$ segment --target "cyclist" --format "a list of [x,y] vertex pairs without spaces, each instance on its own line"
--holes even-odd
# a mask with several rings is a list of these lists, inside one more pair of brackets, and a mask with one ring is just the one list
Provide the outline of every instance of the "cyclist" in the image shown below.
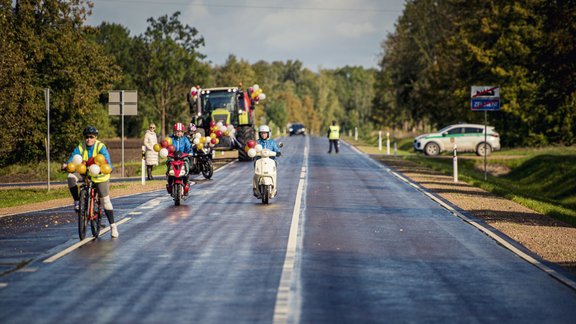
[[[83,131],[85,140],[76,147],[65,164],[62,165],[63,170],[72,160],[74,155],[79,154],[85,161],[101,153],[106,159],[107,163],[112,167],[109,153],[104,143],[100,142],[97,138],[99,131],[93,126],[88,126]],[[114,220],[113,208],[109,194],[109,184],[110,174],[101,174],[91,177],[96,186],[98,194],[103,204],[105,213],[110,224],[111,230],[111,236],[116,239],[119,235],[117,225]],[[79,189],[77,184],[84,181],[84,175],[75,172],[68,175],[68,185],[72,196],[74,200],[74,207],[75,211],[79,211]]]
[[[176,123],[173,127],[173,133],[170,137],[172,138],[172,144],[174,147],[174,152],[180,151],[180,152],[188,154],[192,156],[193,154],[192,147],[189,138],[183,135],[186,129],[183,123]],[[185,172],[186,176],[184,178],[185,189],[184,191],[187,196],[189,189],[188,177],[190,168],[190,159],[185,157],[184,162],[185,168]],[[168,176],[168,172],[170,171],[170,164],[173,159],[169,157],[166,163],[167,167],[166,175]],[[167,184],[167,187],[170,193],[171,188],[171,184]]]

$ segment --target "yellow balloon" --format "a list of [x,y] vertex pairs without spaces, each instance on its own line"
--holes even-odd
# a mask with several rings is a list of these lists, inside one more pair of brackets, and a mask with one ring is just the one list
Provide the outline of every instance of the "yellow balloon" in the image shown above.
[[97,154],[94,158],[95,163],[101,166],[104,164],[108,163],[107,162],[103,154]]
[[228,130],[227,130],[225,131],[224,131],[223,135],[225,136],[229,136],[230,135]]
[[198,150],[202,150],[204,148],[204,144],[200,143],[196,145],[196,147]]
[[102,172],[100,173],[106,174],[110,174],[112,170],[110,166],[111,165],[105,164],[103,166],[102,164],[100,171]]
[[70,173],[72,173],[76,171],[76,166],[74,164],[70,163],[66,166],[66,170]]
[[214,133],[210,133],[210,138],[216,138],[216,134]]
[[76,171],[80,174],[84,175],[86,172],[87,168],[85,164],[80,164],[76,167]]
[[153,146],[153,150],[156,152],[159,152],[161,148],[162,148],[160,144],[156,144]]
[[219,144],[219,140],[217,137],[215,140],[215,144],[214,142],[215,145]]
[[172,145],[173,143],[172,142],[172,138],[170,137],[166,137],[165,140],[167,141],[168,145]]

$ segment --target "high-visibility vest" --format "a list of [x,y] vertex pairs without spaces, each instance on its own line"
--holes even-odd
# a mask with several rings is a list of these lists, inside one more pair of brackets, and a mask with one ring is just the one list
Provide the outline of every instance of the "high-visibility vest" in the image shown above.
[[335,140],[339,139],[340,135],[340,127],[336,125],[333,125],[329,126],[329,128],[330,132],[329,133],[329,139],[331,140]]
[[[94,145],[95,146],[92,152],[92,156],[88,156],[89,152],[88,148],[87,148],[85,143],[80,143],[78,146],[79,151],[82,156],[83,160],[86,161],[91,157],[93,157],[99,153],[101,149],[105,146],[102,142],[101,142],[97,140],[96,141]],[[100,183],[108,181],[110,178],[110,174],[100,174],[96,176],[91,176],[93,182],[96,183]]]

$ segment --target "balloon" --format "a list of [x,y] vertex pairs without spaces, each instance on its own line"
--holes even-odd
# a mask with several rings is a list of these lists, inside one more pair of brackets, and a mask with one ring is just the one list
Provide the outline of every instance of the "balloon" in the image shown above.
[[219,129],[217,132],[216,130],[216,134],[215,132],[217,138],[218,138],[222,137],[222,133]]
[[205,146],[201,143],[200,143],[195,147],[199,150],[202,150],[204,147]]
[[244,151],[247,152],[249,152],[247,151],[251,148],[247,145],[244,147]]
[[204,143],[209,143],[211,140],[213,138],[209,136],[205,136],[207,137],[203,138]]
[[215,145],[217,140],[217,138],[212,138],[210,142],[210,143]]
[[263,148],[261,144],[257,144],[256,146],[255,144],[254,150],[255,148],[256,152],[258,152],[262,151]]
[[165,148],[169,146],[170,145],[166,139],[165,139],[161,141],[161,144],[162,148]]
[[82,156],[78,154],[75,154],[72,159],[71,163],[75,165],[81,164],[83,160]]
[[233,129],[234,131],[234,126],[232,125],[228,125],[227,128],[227,129],[230,133]]
[[162,148],[159,152],[159,156],[163,158],[166,158],[168,155],[168,150],[166,148]]
[[95,163],[100,166],[107,163],[106,158],[101,154],[97,154],[94,159]]
[[215,126],[217,124],[213,121],[210,121],[209,125],[210,127],[211,128]]
[[69,163],[68,165],[67,163],[66,170],[70,173],[74,173],[76,170],[76,165],[72,164],[74,163]]
[[214,133],[210,133],[209,137],[212,138],[216,138],[216,134]]
[[256,144],[256,141],[255,141],[251,139],[252,140],[248,140],[247,142],[247,146],[250,148],[254,148]]
[[223,132],[223,135],[226,136],[230,136],[230,132],[227,130]]
[[105,164],[100,167],[102,173],[105,174],[110,174],[112,171],[112,169],[109,164]]
[[76,167],[76,172],[77,172],[82,175],[84,175],[86,173],[87,169],[86,165],[81,163]]
[[165,140],[167,141],[168,145],[172,145],[173,144],[172,139],[171,137],[166,137]]
[[217,138],[213,139],[215,140],[215,145],[219,144],[219,139]]
[[258,99],[260,100],[264,100],[266,97],[267,96],[263,93],[262,93],[258,95]]
[[169,153],[174,153],[175,151],[175,147],[173,145],[169,145],[167,149]]
[[153,149],[155,152],[159,152],[162,147],[160,144],[155,144],[153,147]]
[[94,161],[94,157],[90,157],[92,158],[89,158],[87,162],[86,163],[86,164],[88,167],[94,164],[95,163]]
[[194,138],[198,138],[202,137],[202,134],[198,133],[195,133],[194,136]]
[[96,176],[96,175],[100,174],[100,166],[96,165],[98,164],[93,164],[89,167],[89,171],[92,176]]
[[258,91],[260,88],[258,84],[254,84],[252,88],[254,92],[255,91]]
[[251,158],[255,157],[256,156],[256,152],[254,148],[250,148],[247,153],[249,154],[247,155]]
[[200,139],[198,138],[194,138],[193,143],[194,144],[196,145],[200,143]]
[[220,121],[219,120],[216,124],[216,126],[219,130],[223,125],[224,124]]

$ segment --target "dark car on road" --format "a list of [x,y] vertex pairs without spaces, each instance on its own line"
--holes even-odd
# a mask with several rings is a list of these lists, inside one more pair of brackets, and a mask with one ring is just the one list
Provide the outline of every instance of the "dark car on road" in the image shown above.
[[303,124],[295,123],[293,124],[291,124],[289,128],[289,134],[290,136],[297,135],[301,135],[305,136],[306,134],[306,130]]

